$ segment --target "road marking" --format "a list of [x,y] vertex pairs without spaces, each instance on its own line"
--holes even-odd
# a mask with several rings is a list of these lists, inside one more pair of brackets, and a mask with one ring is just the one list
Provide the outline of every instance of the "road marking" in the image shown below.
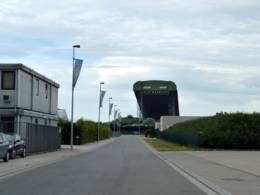
[[209,195],[232,195],[231,193],[225,190],[219,186],[211,182],[205,178],[196,174],[190,170],[178,164],[176,161],[170,160],[167,159],[162,156],[153,148],[141,138],[139,137],[146,147],[156,156],[179,173],[179,174],[183,176],[205,193]]

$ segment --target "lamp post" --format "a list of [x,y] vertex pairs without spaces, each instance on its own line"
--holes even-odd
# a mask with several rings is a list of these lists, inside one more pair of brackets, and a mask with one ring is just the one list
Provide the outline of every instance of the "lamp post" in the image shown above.
[[102,86],[104,83],[105,82],[100,82],[99,98],[99,102],[98,115],[98,130],[97,135],[98,133],[97,140],[98,141],[99,141],[99,137],[100,123],[100,116],[101,102],[101,92]]
[[111,128],[110,122],[110,118],[112,107],[110,111],[110,106],[112,98],[113,97],[109,97],[109,104],[107,105],[109,105],[108,109],[109,109],[108,113],[108,117],[109,131],[109,137],[111,137],[111,129],[110,126]]
[[114,105],[114,116],[113,129],[113,134],[115,137],[115,131],[116,133],[115,128],[115,127],[116,123],[115,125],[116,121],[115,122],[116,117],[115,114],[117,105]]
[[117,121],[118,119],[117,128],[117,136],[119,136],[119,121],[120,123],[119,118],[120,109],[118,109],[117,112]]
[[74,88],[73,84],[74,72],[75,54],[75,48],[80,48],[80,45],[73,45],[73,54],[72,73],[73,73],[72,76],[72,96],[71,111],[71,131],[70,148],[72,151],[73,147],[73,122],[74,106]]
[[119,115],[118,119],[119,117],[119,125],[120,123],[119,127],[118,132],[119,137],[121,133],[121,113],[120,111]]

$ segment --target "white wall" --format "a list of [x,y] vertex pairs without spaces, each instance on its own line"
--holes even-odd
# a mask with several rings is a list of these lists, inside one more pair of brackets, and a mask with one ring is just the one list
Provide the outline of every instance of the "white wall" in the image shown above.
[[30,109],[31,109],[32,91],[32,77],[31,75],[24,72],[25,71],[18,70],[18,102],[17,106],[21,108]]
[[160,131],[166,130],[167,129],[173,125],[179,123],[192,120],[197,119],[202,117],[199,116],[161,116],[160,119]]

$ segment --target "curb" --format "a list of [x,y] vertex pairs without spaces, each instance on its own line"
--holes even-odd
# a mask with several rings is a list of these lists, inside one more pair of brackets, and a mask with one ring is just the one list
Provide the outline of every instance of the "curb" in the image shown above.
[[183,176],[200,189],[207,194],[212,195],[231,195],[233,194],[225,190],[219,186],[211,182],[205,178],[199,175],[198,175],[189,169],[182,166],[175,161],[166,159],[161,155],[153,148],[141,138],[140,137],[141,140],[150,151],[160,159],[167,164],[177,171],[177,172]]

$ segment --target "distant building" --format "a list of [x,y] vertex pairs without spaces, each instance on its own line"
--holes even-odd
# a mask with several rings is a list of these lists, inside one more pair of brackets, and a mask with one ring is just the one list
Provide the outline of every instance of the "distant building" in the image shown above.
[[67,121],[69,120],[65,109],[58,109],[57,115],[58,113],[58,119],[61,119]]
[[153,118],[157,120],[159,120],[161,116],[179,116],[179,112],[178,97],[177,88],[175,83],[171,81],[151,80],[147,80],[149,81],[139,81],[134,84],[133,88],[141,113],[144,118]]
[[18,133],[22,135],[27,123],[33,124],[37,124],[45,126],[57,126],[57,121],[58,119],[57,114],[58,96],[58,92],[59,84],[51,80],[31,69],[22,64],[0,64],[0,84],[1,88],[0,93],[0,121],[1,123],[0,130],[4,132],[13,133],[13,132]]

